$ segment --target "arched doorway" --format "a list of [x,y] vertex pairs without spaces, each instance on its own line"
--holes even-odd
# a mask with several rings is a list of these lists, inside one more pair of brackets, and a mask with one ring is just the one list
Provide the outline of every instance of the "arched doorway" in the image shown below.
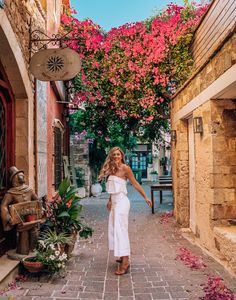
[[[0,64],[0,204],[9,186],[7,172],[10,166],[14,165],[14,109],[14,98],[11,91],[11,88],[1,63]],[[15,241],[15,233],[12,232],[7,234],[3,231],[1,221],[0,224],[0,256],[5,253],[7,249],[14,247]]]

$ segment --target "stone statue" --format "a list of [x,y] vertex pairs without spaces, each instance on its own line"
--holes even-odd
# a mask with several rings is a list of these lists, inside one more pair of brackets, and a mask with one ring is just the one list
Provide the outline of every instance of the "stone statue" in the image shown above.
[[9,210],[9,205],[30,201],[38,200],[37,196],[30,187],[25,184],[25,176],[23,170],[19,170],[14,166],[9,169],[10,181],[12,187],[6,193],[1,204],[1,217],[4,231],[9,231],[15,226],[18,234],[17,247],[16,253],[26,255],[35,248],[36,243],[38,238],[38,231],[37,224],[30,224],[25,225],[21,223],[13,226]]

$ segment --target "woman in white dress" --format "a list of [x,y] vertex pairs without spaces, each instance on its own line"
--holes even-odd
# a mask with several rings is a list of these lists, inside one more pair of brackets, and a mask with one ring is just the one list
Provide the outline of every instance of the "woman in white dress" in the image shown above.
[[107,179],[106,186],[107,191],[110,195],[107,205],[107,209],[110,211],[108,229],[108,234],[109,250],[113,250],[116,257],[121,257],[116,261],[121,263],[115,274],[118,275],[122,275],[127,273],[129,268],[130,245],[128,231],[128,219],[130,204],[127,194],[127,190],[126,185],[128,178],[134,187],[143,197],[150,208],[152,203],[141,186],[136,180],[130,167],[125,164],[125,159],[123,151],[118,147],[113,147],[110,151],[100,172],[99,177],[100,181],[103,177]]

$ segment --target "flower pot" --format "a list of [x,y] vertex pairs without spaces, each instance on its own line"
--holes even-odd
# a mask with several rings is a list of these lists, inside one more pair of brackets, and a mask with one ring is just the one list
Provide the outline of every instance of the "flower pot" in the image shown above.
[[24,219],[26,221],[24,222],[29,222],[37,220],[37,215],[35,214],[31,214],[33,215],[26,215]]
[[35,257],[26,257],[22,259],[22,263],[25,268],[31,273],[36,273],[42,271],[42,270],[44,267],[43,263],[38,261],[34,261]]
[[102,186],[98,183],[94,184],[93,184],[91,188],[91,194],[96,197],[99,197],[97,196],[101,195],[102,190]]
[[70,243],[65,245],[65,253],[69,256],[70,256],[74,248],[77,238],[77,233],[73,233],[72,235],[71,233],[71,241]]

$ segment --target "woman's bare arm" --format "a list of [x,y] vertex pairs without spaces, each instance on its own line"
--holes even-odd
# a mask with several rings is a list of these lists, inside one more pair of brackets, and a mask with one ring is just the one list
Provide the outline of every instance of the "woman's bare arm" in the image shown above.
[[133,173],[130,167],[129,166],[125,166],[125,170],[126,176],[130,181],[131,183],[138,192],[142,195],[149,207],[152,207],[152,203],[148,197],[147,196],[144,190],[140,184],[139,184],[135,178]]
[[107,208],[110,212],[112,205],[111,196],[111,194],[107,203]]

